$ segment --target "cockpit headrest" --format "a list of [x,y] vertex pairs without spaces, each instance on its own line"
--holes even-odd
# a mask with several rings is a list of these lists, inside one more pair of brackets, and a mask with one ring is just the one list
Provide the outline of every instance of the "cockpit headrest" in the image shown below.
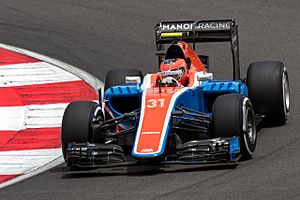
[[169,47],[166,53],[165,59],[171,59],[180,58],[184,59],[185,57],[183,52],[180,46],[175,44],[174,44],[170,46]]

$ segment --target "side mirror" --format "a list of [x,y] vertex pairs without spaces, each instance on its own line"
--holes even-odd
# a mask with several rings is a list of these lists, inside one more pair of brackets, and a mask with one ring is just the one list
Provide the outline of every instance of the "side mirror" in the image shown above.
[[125,78],[126,84],[136,84],[134,83],[139,84],[141,83],[141,79],[140,76],[126,76]]

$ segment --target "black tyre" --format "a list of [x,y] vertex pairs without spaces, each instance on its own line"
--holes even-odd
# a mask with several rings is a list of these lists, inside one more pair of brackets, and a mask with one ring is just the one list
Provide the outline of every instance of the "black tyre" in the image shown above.
[[113,86],[125,84],[126,82],[126,76],[138,76],[141,78],[141,82],[143,79],[143,75],[141,71],[137,69],[125,68],[121,69],[116,69],[108,71],[105,78],[104,91],[109,88]]
[[66,159],[66,154],[67,144],[71,142],[82,143],[91,142],[93,135],[91,124],[92,120],[100,120],[96,118],[102,117],[103,119],[103,114],[100,108],[97,103],[88,101],[77,101],[75,102],[71,102],[67,107],[64,113],[62,123],[62,131],[61,135],[62,145],[62,150],[65,161]]
[[247,73],[247,83],[249,91],[249,97],[254,107],[255,113],[265,115],[265,120],[269,123],[275,125],[280,125],[284,123],[287,119],[289,114],[290,107],[289,88],[289,83],[288,76],[286,68],[282,62],[270,61],[265,61],[261,62],[257,62],[250,64]]
[[244,160],[250,158],[255,150],[257,138],[256,127],[254,113],[250,100],[246,97],[240,94],[225,94],[227,95],[222,95],[217,98],[214,103],[213,110],[214,136],[215,137],[225,137],[240,136],[240,142],[241,154]]

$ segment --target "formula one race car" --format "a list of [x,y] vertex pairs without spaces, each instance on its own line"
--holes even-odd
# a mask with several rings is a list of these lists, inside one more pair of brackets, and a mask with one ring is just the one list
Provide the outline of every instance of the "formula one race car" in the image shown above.
[[[202,163],[237,162],[240,158],[249,159],[252,155],[256,147],[257,135],[256,126],[262,121],[275,125],[283,125],[289,116],[289,84],[286,66],[282,62],[272,61],[255,62],[249,65],[246,79],[240,79],[238,39],[238,33],[237,26],[234,20],[207,20],[203,21],[183,21],[161,22],[155,26],[157,46],[160,70],[156,73],[143,76],[142,71],[135,69],[117,69],[109,71],[106,76],[104,88],[99,90],[99,103],[84,101],[70,102],[64,113],[62,125],[62,147],[64,159],[69,167],[104,167],[151,163],[176,163],[185,164]],[[213,80],[213,74],[208,72],[208,56],[195,54],[195,44],[203,42],[230,42],[233,61],[233,80]],[[163,52],[166,46],[168,51]]]

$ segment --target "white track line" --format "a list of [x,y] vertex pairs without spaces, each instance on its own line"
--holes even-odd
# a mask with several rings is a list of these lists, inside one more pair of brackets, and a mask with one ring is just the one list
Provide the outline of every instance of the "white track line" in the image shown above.
[[[29,173],[22,175],[19,176],[15,178],[5,182],[1,184],[0,185],[0,189],[8,186],[21,181],[23,180],[39,174],[48,170],[54,167],[63,163],[64,161],[62,157],[63,156],[61,156],[57,155],[57,158],[51,161],[43,163],[43,165],[37,166],[36,167],[31,169],[30,173]],[[59,154],[61,155],[61,153]]]

